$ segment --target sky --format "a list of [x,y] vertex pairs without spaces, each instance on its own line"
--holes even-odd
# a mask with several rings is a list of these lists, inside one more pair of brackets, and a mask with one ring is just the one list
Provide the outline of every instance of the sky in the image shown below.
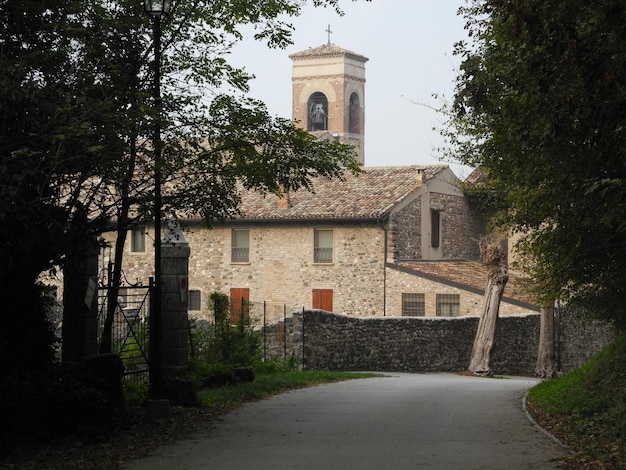
[[365,65],[365,166],[382,166],[436,164],[448,164],[458,177],[464,178],[472,170],[461,165],[439,160],[437,149],[444,141],[434,128],[441,125],[442,118],[430,106],[438,106],[441,102],[431,96],[436,93],[440,100],[452,100],[460,58],[453,55],[453,46],[457,41],[467,39],[463,18],[457,15],[459,7],[465,5],[465,0],[381,0],[363,1],[339,0],[346,16],[340,17],[330,8],[314,8],[307,4],[300,17],[291,20],[296,30],[293,35],[294,44],[285,50],[274,50],[261,43],[245,41],[234,49],[229,60],[233,65],[242,66],[256,77],[251,84],[251,96],[265,102],[271,114],[291,118],[291,61],[289,54],[328,43],[328,24],[332,32],[329,41],[338,46],[368,57],[369,61]]

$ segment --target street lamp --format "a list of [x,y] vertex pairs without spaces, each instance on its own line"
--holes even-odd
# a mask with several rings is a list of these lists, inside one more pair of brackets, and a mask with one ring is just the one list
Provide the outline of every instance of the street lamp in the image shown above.
[[162,311],[161,282],[161,209],[162,204],[161,191],[162,144],[161,139],[161,118],[162,108],[160,87],[161,63],[161,16],[170,12],[171,6],[171,0],[144,0],[144,10],[152,16],[154,52],[154,74],[153,97],[156,110],[156,115],[154,121],[154,137],[153,135],[155,193],[154,198],[154,226],[155,236],[154,241],[155,255],[153,300],[152,304],[150,324],[150,396],[154,399],[160,399],[162,391],[161,362]]

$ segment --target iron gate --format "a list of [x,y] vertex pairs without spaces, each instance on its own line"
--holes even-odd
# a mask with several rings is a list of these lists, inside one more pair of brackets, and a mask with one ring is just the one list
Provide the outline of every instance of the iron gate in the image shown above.
[[[113,319],[111,335],[112,345],[111,351],[120,356],[125,368],[124,377],[125,383],[148,383],[149,375],[149,332],[150,290],[149,286],[120,287]],[[99,347],[102,340],[107,311],[108,288],[102,286],[99,290],[98,303],[98,339]]]

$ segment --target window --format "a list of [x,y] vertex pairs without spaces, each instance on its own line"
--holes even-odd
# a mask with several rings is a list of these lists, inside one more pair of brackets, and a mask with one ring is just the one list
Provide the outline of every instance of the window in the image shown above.
[[402,316],[425,316],[425,294],[415,293],[402,293]]
[[460,308],[460,294],[436,294],[436,315],[442,317],[455,317],[459,316]]
[[321,230],[315,229],[314,236],[314,263],[333,263],[333,230]]
[[361,134],[361,114],[360,103],[359,98],[357,93],[352,93],[350,97],[349,110],[349,133]]
[[309,131],[328,130],[328,101],[325,95],[319,91],[311,95],[308,101],[308,126],[307,128]]
[[136,226],[131,232],[131,252],[136,253],[142,253],[146,251],[146,228],[143,226]]
[[249,230],[233,229],[232,234],[231,262],[236,263],[245,263],[249,262]]
[[431,210],[431,247],[436,248],[440,247],[440,220],[441,218],[440,211],[436,210]]
[[188,310],[193,311],[200,311],[201,309],[201,291],[199,290],[189,290],[188,297]]

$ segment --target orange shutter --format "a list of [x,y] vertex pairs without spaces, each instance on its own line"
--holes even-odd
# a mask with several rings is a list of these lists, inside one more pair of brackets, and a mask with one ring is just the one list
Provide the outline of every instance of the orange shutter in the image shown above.
[[319,309],[331,312],[333,311],[333,293],[332,289],[313,289],[312,294],[313,294],[312,309]]
[[240,322],[242,313],[242,308],[244,308],[244,318],[249,318],[249,312],[248,308],[249,302],[249,288],[231,288],[230,291],[231,315],[230,320],[232,325],[236,325]]

